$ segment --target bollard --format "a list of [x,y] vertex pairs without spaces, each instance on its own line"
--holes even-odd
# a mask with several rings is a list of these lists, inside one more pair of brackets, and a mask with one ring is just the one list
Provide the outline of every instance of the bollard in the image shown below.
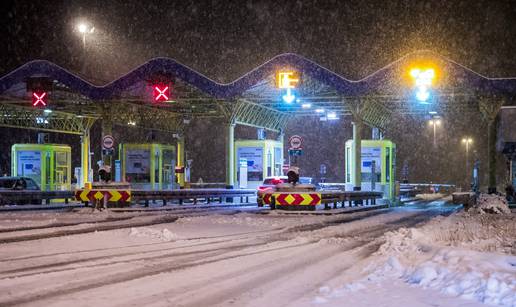
[[271,196],[270,207],[271,210],[275,210],[276,208],[276,201],[275,196]]

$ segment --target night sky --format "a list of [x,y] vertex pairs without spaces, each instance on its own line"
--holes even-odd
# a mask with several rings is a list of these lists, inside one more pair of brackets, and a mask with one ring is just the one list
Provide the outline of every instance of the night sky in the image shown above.
[[[428,49],[448,57],[482,74],[492,77],[516,77],[516,3],[512,1],[359,1],[184,1],[3,1],[0,19],[3,44],[0,53],[0,76],[31,59],[46,59],[78,73],[82,65],[82,42],[75,28],[78,22],[87,21],[95,26],[95,33],[88,38],[86,79],[98,84],[105,84],[153,57],[160,56],[171,57],[219,82],[230,82],[276,55],[286,52],[298,53],[350,79],[360,79],[406,54],[415,50]],[[461,160],[456,156],[462,151],[454,145],[464,133],[476,133],[477,139],[483,140],[483,130],[471,131],[471,123],[479,120],[478,116],[448,120],[447,134],[443,135],[443,150],[450,155],[456,153],[453,159],[429,154],[425,149],[430,141],[424,121],[409,118],[389,135],[404,148],[411,148],[415,139],[422,143],[420,148],[427,162],[419,167],[414,167],[415,180],[438,180],[444,177],[457,181],[460,176],[450,171]],[[312,143],[313,155],[319,151],[332,152],[327,156],[332,180],[343,180],[343,156],[331,148],[340,147],[351,134],[349,122],[329,127],[315,121],[312,129],[293,123],[287,132],[303,132]],[[422,159],[402,148],[398,165],[408,158],[412,166]],[[207,175],[209,180],[223,180],[224,164],[217,166],[223,171]],[[337,143],[326,142],[322,145],[313,145],[321,139],[320,131],[327,138],[338,139]],[[306,164],[308,175],[315,175],[313,170],[318,169],[319,161]],[[402,129],[408,125],[415,125],[419,131],[407,135]],[[443,166],[431,174],[424,170],[440,162]],[[203,134],[197,130],[194,135]]]
[[80,20],[87,20],[95,26],[96,31],[87,44],[90,63],[89,77],[99,81],[108,81],[155,56],[172,57],[220,82],[229,82],[274,56],[286,52],[299,53],[351,79],[359,79],[414,50],[429,49],[451,58],[485,75],[499,77],[516,75],[515,51],[516,47],[516,6],[514,1],[360,1],[186,1],[4,1],[1,18],[4,45],[2,49],[0,73],[4,73],[29,60],[41,58],[50,60],[72,70],[79,70],[81,63],[81,40],[73,28]]

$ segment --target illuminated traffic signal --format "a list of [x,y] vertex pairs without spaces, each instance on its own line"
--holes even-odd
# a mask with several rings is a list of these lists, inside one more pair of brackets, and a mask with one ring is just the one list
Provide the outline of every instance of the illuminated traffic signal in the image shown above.
[[277,88],[282,89],[286,89],[286,94],[282,96],[283,101],[290,104],[295,100],[296,96],[291,91],[296,88],[300,80],[299,72],[295,71],[278,71],[276,74],[276,84]]
[[430,97],[430,89],[435,79],[436,74],[434,68],[427,68],[423,69],[419,68],[414,68],[410,70],[410,76],[414,79],[416,90],[416,99],[422,102],[427,102]]
[[47,92],[43,91],[35,91],[33,92],[32,93],[32,105],[35,107],[43,107],[47,106],[48,102],[47,100],[48,98]]
[[170,85],[161,83],[159,84],[154,84],[153,87],[153,99],[155,103],[168,101],[170,98]]
[[276,75],[276,84],[278,88],[283,89],[291,89],[296,88],[296,87],[300,80],[299,74],[295,71],[278,71]]

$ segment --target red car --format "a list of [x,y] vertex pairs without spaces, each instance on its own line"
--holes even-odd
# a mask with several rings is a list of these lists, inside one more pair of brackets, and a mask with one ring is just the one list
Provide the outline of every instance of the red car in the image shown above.
[[263,195],[267,192],[274,192],[276,188],[277,184],[285,183],[289,182],[287,176],[277,176],[275,177],[271,177],[265,178],[261,186],[258,187],[257,192],[257,202],[259,207],[263,207],[264,203],[263,202]]

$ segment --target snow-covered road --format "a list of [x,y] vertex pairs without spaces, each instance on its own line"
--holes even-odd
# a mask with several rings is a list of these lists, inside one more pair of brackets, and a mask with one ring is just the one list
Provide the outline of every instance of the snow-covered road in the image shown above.
[[[91,213],[85,210],[68,213],[11,213],[0,215],[0,241],[4,242],[0,249],[0,305],[57,306],[262,306],[305,306],[322,304],[341,305],[347,301],[320,299],[328,285],[344,283],[360,275],[366,264],[370,264],[371,257],[385,242],[385,233],[422,225],[438,215],[452,213],[434,202],[432,207],[406,209],[386,209],[348,214],[324,216],[283,214],[279,212],[238,210],[229,208],[214,210],[186,211],[179,213]],[[475,306],[475,303],[458,298],[450,298],[431,290],[408,290],[409,286],[402,283],[388,287],[399,287],[412,294],[407,304],[417,305],[434,304]],[[356,299],[368,291],[347,293],[349,300]],[[389,306],[396,301],[387,299],[388,294],[382,304]],[[429,292],[435,296],[428,300]],[[385,287],[380,287],[378,291],[385,291]],[[92,231],[100,226],[101,231]]]

